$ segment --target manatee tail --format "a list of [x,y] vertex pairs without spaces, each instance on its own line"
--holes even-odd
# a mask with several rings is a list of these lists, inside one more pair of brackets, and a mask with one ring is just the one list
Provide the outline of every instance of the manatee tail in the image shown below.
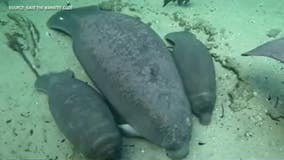
[[36,80],[34,85],[35,89],[39,92],[47,93],[48,88],[49,84],[48,81],[49,83],[49,75],[41,75],[43,76],[39,76]]
[[280,38],[280,39],[273,40],[265,43],[245,53],[241,54],[243,56],[264,56],[272,58],[277,60],[283,63],[284,63],[284,38]]
[[74,77],[74,72],[73,72],[70,70],[66,70],[66,71],[55,73],[51,73],[42,75],[37,78],[35,82],[34,87],[35,87],[37,91],[45,93],[47,93],[50,86],[62,79],[70,78]]
[[272,58],[281,62],[284,63],[284,53],[283,55],[279,55],[269,54],[270,53],[266,54],[263,54],[256,51],[252,51],[254,50],[241,54],[243,56],[262,56]]

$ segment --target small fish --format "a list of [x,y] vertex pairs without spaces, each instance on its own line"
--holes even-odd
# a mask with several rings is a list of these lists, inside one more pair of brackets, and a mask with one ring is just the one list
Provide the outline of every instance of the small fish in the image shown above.
[[188,4],[190,0],[168,0],[164,0],[163,8],[164,7],[168,4],[168,3],[172,1],[172,2],[176,2],[177,1],[177,2],[179,6],[183,5],[187,5]]
[[68,70],[63,72],[46,74],[46,75],[39,76],[35,83],[35,88],[39,91],[43,92],[48,95],[48,101],[51,113],[58,127],[65,136],[74,146],[76,148],[88,158],[104,160],[112,158],[116,158],[120,156],[120,152],[122,139],[108,106],[102,97],[91,87],[86,83],[74,78],[72,71]]
[[284,37],[282,37],[282,38],[270,41],[263,44],[247,52],[242,54],[242,56],[264,56],[272,58],[277,60],[283,63],[284,63]]
[[165,38],[169,43],[173,45],[173,56],[178,69],[183,81],[183,82],[187,96],[191,104],[193,113],[197,116],[201,124],[206,125],[210,123],[216,99],[216,86],[215,71],[213,61],[208,50],[205,45],[196,38],[194,34],[186,31],[180,32],[175,32],[167,34]]

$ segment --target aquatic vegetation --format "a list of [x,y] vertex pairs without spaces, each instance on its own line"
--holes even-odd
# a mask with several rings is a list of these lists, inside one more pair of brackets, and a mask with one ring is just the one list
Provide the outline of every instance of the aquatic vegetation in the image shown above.
[[[30,19],[19,14],[13,13],[8,13],[7,15],[10,19],[14,21],[16,29],[5,33],[6,38],[8,47],[15,51],[19,53],[32,71],[37,77],[39,75],[38,74],[35,68],[39,68],[40,66],[39,61],[36,57],[36,56],[38,52],[38,44],[40,40],[40,34],[38,30]],[[29,54],[33,60],[34,64],[32,64],[27,53],[29,53]],[[8,23],[5,21],[3,21],[3,25],[5,25]]]
[[38,51],[38,44],[40,40],[40,34],[38,30],[32,21],[29,19],[28,18],[16,13],[8,13],[7,16],[12,20],[13,20],[21,33],[18,34],[22,34],[24,39],[25,39],[25,50],[27,50],[31,53],[33,57],[35,57]]
[[218,48],[218,44],[216,43],[215,42],[215,37],[218,33],[216,29],[207,21],[203,19],[199,18],[191,19],[193,20],[186,19],[183,15],[178,12],[174,12],[172,15],[172,19],[181,27],[184,28],[185,31],[190,31],[201,32],[207,35],[207,40],[206,45],[208,49]]
[[119,13],[122,9],[122,8],[126,7],[127,4],[121,2],[123,1],[119,0],[110,0],[108,1],[104,1],[98,4],[99,8],[103,10],[114,11],[118,11]]
[[24,50],[24,45],[22,41],[20,41],[24,39],[24,38],[23,34],[17,33],[18,32],[15,32],[11,33],[5,33],[5,35],[8,41],[7,40],[7,45],[13,50],[19,53],[31,70],[36,76],[38,76],[38,72],[36,70],[34,66],[29,60],[27,56],[25,55]]
[[22,34],[15,32],[11,33],[5,33],[5,35],[8,41],[7,40],[7,45],[13,50],[21,54],[23,54],[24,50],[24,45],[21,41],[22,38],[23,40],[24,36]]

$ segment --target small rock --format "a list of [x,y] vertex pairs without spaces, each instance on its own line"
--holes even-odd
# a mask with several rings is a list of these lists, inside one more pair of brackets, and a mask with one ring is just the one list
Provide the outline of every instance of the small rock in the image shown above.
[[248,131],[244,133],[244,137],[247,139],[251,138],[252,136],[253,138],[253,133],[252,133]]
[[136,10],[137,9],[133,7],[129,7],[129,10],[135,12]]

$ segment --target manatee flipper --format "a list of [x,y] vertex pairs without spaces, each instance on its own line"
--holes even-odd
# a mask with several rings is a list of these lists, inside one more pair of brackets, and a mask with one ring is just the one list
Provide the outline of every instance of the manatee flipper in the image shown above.
[[216,97],[216,88],[215,71],[213,61],[208,50],[205,45],[196,38],[194,34],[189,32],[183,31],[181,32],[176,32],[170,33],[165,36],[166,41],[173,45],[173,57],[175,61],[177,67],[182,78],[185,90],[188,98],[191,104],[193,113],[197,116],[201,124],[206,125],[210,123],[213,110],[215,105]]
[[247,52],[242,54],[242,56],[264,56],[272,58],[277,60],[283,63],[284,63],[284,37],[279,39],[278,39],[267,42]]
[[122,125],[118,125],[118,127],[122,134],[123,135],[130,138],[144,138],[140,133],[136,131],[133,127],[128,124],[120,124]]

